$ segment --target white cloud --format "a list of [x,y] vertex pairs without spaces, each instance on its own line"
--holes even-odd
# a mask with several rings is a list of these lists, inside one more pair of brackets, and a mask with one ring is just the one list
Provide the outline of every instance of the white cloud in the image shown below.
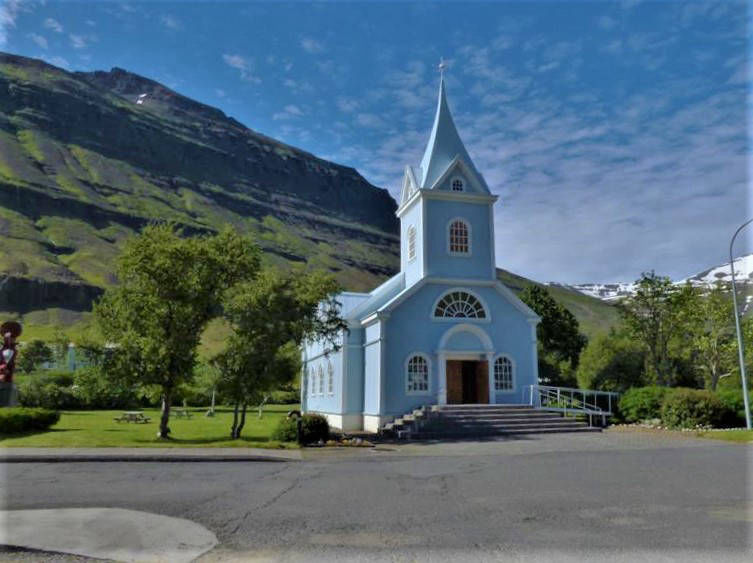
[[225,91],[221,89],[216,88],[214,91],[216,96],[220,98],[224,98],[226,95]]
[[240,75],[242,80],[253,83],[261,83],[261,79],[254,75],[252,71],[253,69],[253,62],[237,54],[223,54],[222,59],[227,65],[240,71]]
[[43,25],[45,28],[50,29],[58,33],[63,33],[63,27],[57,20],[48,17],[44,20]]
[[355,111],[359,106],[359,102],[352,98],[342,97],[337,98],[337,106],[340,111],[346,113],[351,113]]
[[307,52],[311,54],[321,53],[325,51],[324,45],[319,41],[312,38],[305,37],[300,40],[300,44],[303,49]]
[[46,38],[42,36],[35,33],[31,33],[28,35],[30,39],[40,47],[44,49],[48,49],[48,43]]
[[617,25],[617,21],[612,17],[605,15],[601,15],[597,20],[597,24],[600,28],[605,30],[609,30],[613,28]]
[[76,49],[81,49],[86,48],[87,45],[85,37],[80,35],[74,34],[69,34],[69,38],[72,46]]
[[178,30],[182,28],[181,22],[175,17],[169,14],[165,14],[161,16],[160,20],[163,25],[169,29]]
[[384,121],[378,116],[372,113],[359,113],[356,117],[357,123],[363,127],[370,128],[380,128],[385,125]]
[[16,27],[16,21],[20,12],[24,9],[20,0],[6,0],[0,7],[0,47],[6,45],[8,41],[8,34],[10,29]]
[[303,111],[297,106],[292,104],[284,107],[282,112],[274,113],[272,117],[273,120],[284,120],[293,119],[304,115]]

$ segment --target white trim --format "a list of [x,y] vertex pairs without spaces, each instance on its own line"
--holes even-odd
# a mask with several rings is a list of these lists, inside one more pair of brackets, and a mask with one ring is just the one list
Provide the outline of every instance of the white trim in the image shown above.
[[422,278],[427,275],[428,271],[428,228],[426,199],[422,198],[421,203],[421,209],[420,218],[422,229],[421,251],[422,255],[422,270],[420,273],[420,277]]
[[493,363],[494,353],[490,352],[486,354],[487,370],[488,404],[496,404],[496,394],[494,382],[493,367]]
[[496,382],[495,365],[492,366],[491,370],[491,374],[494,379],[494,389],[495,393],[515,393],[517,390],[517,365],[512,355],[505,352],[494,355],[494,364],[496,364],[496,361],[501,358],[506,358],[510,361],[511,367],[511,375],[512,389],[496,389]]
[[[494,347],[491,339],[483,329],[477,325],[463,323],[453,326],[444,333],[440,339],[438,353],[446,354],[448,355],[456,352],[445,349],[448,341],[454,335],[460,332],[469,332],[478,337],[484,349],[480,352],[483,354],[494,351]],[[457,352],[461,354],[466,352]]]
[[363,414],[363,430],[369,432],[376,433],[381,429],[382,425],[393,420],[395,417],[391,415],[375,415]]
[[[468,321],[478,323],[491,323],[491,316],[489,307],[484,299],[473,291],[462,287],[452,287],[444,291],[436,298],[430,311],[430,320],[436,322],[458,322],[458,319],[462,319],[462,323]],[[484,309],[485,316],[484,318],[462,317],[436,317],[435,314],[438,304],[444,297],[453,292],[462,292],[470,295],[477,299]]]
[[[445,231],[446,235],[446,250],[448,255],[454,257],[471,258],[473,249],[472,240],[472,226],[469,220],[460,216],[456,217],[452,218],[446,223]],[[458,221],[463,223],[467,230],[468,235],[467,238],[468,251],[466,252],[451,251],[451,235],[450,228],[453,224]]]
[[400,218],[406,213],[408,209],[412,207],[413,205],[419,198],[424,191],[419,188],[412,194],[408,200],[402,203],[396,211],[396,217]]
[[[415,351],[408,354],[404,362],[403,370],[404,380],[404,391],[406,396],[414,396],[431,395],[432,391],[431,378],[432,380],[432,367],[431,360],[429,355],[419,351]],[[427,389],[423,391],[419,390],[410,391],[408,388],[408,371],[410,360],[415,357],[421,357],[426,362],[427,368]]]
[[472,203],[493,203],[497,201],[498,196],[492,195],[482,194],[467,192],[454,192],[443,190],[420,190],[426,199],[443,200]]
[[445,193],[467,193],[467,191],[461,192],[453,192],[450,190],[436,190],[457,168],[461,168],[461,173],[473,184],[477,191],[484,195],[491,194],[482,175],[471,166],[458,154],[457,154],[448,165],[443,172],[432,185],[427,187],[431,190],[438,191],[445,191]]
[[386,353],[387,347],[385,343],[387,334],[386,329],[387,329],[385,319],[380,319],[380,348],[378,378],[379,376],[378,401],[378,413],[383,414],[385,410],[387,396],[386,389],[387,380],[386,375],[387,364],[386,359]]
[[493,203],[489,207],[489,224],[490,242],[489,246],[490,252],[491,274],[491,278],[496,278],[496,261],[495,238],[495,229],[494,222]]
[[363,414],[348,414],[330,413],[318,411],[310,411],[324,416],[327,420],[330,427],[343,431],[361,430],[363,427]]

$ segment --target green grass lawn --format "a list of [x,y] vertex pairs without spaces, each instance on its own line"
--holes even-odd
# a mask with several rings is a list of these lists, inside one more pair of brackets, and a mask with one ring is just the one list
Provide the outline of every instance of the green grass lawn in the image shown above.
[[144,414],[152,419],[148,424],[120,423],[112,420],[123,413],[118,410],[94,411],[63,411],[59,422],[46,431],[13,436],[0,434],[0,447],[249,447],[272,448],[296,448],[295,444],[272,441],[270,437],[278,422],[289,410],[298,409],[298,405],[265,405],[261,420],[256,409],[247,411],[246,423],[241,438],[237,440],[228,439],[233,416],[231,408],[217,408],[215,417],[204,417],[207,408],[188,408],[192,415],[191,419],[177,418],[172,413],[170,422],[171,440],[162,440],[156,437],[160,413],[159,409],[143,409]]
[[699,437],[742,443],[753,443],[753,430],[731,430],[727,431],[720,431],[700,432],[696,434]]

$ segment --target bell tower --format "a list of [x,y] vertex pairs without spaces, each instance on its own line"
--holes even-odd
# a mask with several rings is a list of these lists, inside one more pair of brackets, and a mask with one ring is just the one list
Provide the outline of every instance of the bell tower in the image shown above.
[[401,269],[405,274],[407,287],[426,277],[445,279],[492,279],[496,276],[493,209],[497,196],[491,194],[485,180],[475,167],[458,133],[448,105],[442,62],[437,109],[427,145],[420,166],[406,166],[397,214],[401,223]]

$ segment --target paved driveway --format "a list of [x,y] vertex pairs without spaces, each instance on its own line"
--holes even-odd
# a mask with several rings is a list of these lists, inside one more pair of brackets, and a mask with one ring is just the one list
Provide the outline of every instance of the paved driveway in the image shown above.
[[753,447],[706,440],[663,437],[643,433],[610,431],[602,434],[554,435],[493,442],[387,445],[369,450],[307,450],[303,462],[6,464],[7,509],[71,507],[119,507],[185,518],[203,525],[216,534],[221,544],[201,560],[480,560],[617,560],[750,561],[753,502],[750,474]]

